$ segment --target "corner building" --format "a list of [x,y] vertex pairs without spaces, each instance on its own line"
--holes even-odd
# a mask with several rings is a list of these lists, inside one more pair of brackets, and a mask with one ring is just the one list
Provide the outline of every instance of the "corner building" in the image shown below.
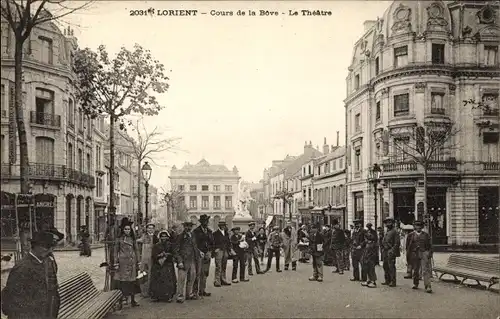
[[[500,74],[498,56],[500,35],[498,2],[468,1],[394,1],[380,19],[364,22],[365,31],[362,37],[356,42],[347,80],[347,96],[345,100],[347,148],[348,221],[361,217],[366,222],[374,222],[374,190],[368,179],[369,170],[375,162],[382,166],[381,182],[378,187],[378,225],[386,217],[391,216],[405,224],[410,224],[417,218],[424,218],[423,205],[423,169],[394,145],[393,138],[412,139],[412,130],[419,126],[452,124],[459,132],[441,149],[436,152],[428,174],[428,213],[431,220],[434,244],[446,245],[481,244],[498,244],[499,168],[499,86]],[[486,110],[474,109],[462,101],[470,99],[481,101],[490,107]]]

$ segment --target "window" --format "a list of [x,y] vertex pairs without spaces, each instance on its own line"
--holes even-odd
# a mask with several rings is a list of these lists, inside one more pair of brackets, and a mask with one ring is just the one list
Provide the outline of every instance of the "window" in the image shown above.
[[52,91],[36,88],[35,107],[36,107],[35,114],[35,123],[43,125],[56,125],[52,122],[53,118],[52,115],[54,111],[54,94]]
[[227,192],[231,192],[232,190],[232,185],[225,185],[225,191]]
[[312,174],[311,167],[311,165],[309,165],[308,168],[308,173],[309,175]]
[[310,187],[308,189],[308,196],[309,200],[312,200],[312,191]]
[[185,187],[184,185],[179,185],[178,187],[179,191],[184,191]]
[[332,169],[334,172],[337,168],[336,167],[336,160],[333,160],[332,163]]
[[104,118],[102,117],[100,117],[97,122],[98,129],[100,132],[104,132],[105,131]]
[[359,219],[363,222],[360,224],[364,225],[364,212],[363,193],[361,192],[357,192],[353,194],[354,196],[354,219]]
[[6,94],[5,87],[2,83],[1,88],[1,97],[0,101],[1,111],[1,118],[7,118],[8,116],[7,106],[9,105],[8,101],[6,99]]
[[4,135],[1,135],[1,142],[0,151],[1,163],[6,163],[8,162],[6,156],[7,153],[6,148],[6,140]]
[[444,44],[437,44],[433,43],[432,46],[432,63],[435,64],[444,64],[444,60],[445,56],[444,51],[445,47]]
[[375,75],[378,75],[380,70],[379,59],[379,57],[376,57],[375,62]]
[[380,143],[377,142],[375,146],[375,157],[377,161],[378,162],[379,162],[381,155],[381,147]]
[[74,104],[73,100],[70,99],[68,102],[68,116],[67,118],[68,122],[68,126],[71,126],[69,127],[74,128]]
[[202,191],[209,191],[209,186],[207,185],[202,185]]
[[73,169],[74,161],[74,156],[73,145],[70,143],[68,143],[67,149],[67,153],[66,164],[69,169]]
[[361,132],[361,114],[359,113],[355,115],[355,132]]
[[233,204],[232,206],[232,196],[225,196],[225,208],[228,209],[232,208]]
[[82,149],[78,149],[78,169],[80,172],[83,171],[83,153]]
[[409,115],[409,95],[410,94],[406,93],[405,94],[401,94],[397,95],[394,96],[394,116],[402,116]]
[[54,164],[54,140],[51,138],[39,136],[40,137],[36,137],[36,162],[39,163],[46,164],[50,164],[50,165]]
[[84,120],[84,115],[82,109],[79,109],[78,112],[78,129],[79,133],[83,134]]
[[86,128],[87,132],[87,136],[91,137],[92,135],[92,119],[89,117],[87,117],[87,123]]
[[220,191],[220,185],[214,185],[213,188],[214,191]]
[[189,189],[191,190],[189,191],[196,191],[197,189],[197,185],[190,185]]
[[382,102],[378,101],[377,100],[376,105],[375,118],[378,123],[381,119],[381,103]]
[[188,206],[192,209],[196,209],[197,207],[197,197],[195,196],[191,196],[189,197],[190,199],[190,203],[189,201],[190,206]]
[[87,169],[86,173],[89,174],[91,173],[91,157],[90,153],[87,153],[86,158]]
[[306,176],[306,167],[303,167],[303,176]]
[[360,83],[360,75],[358,74],[356,74],[354,78],[354,88],[355,90],[359,89]]
[[339,160],[339,165],[338,169],[343,169],[343,160],[341,157]]
[[403,46],[394,49],[394,63],[395,67],[402,67],[407,65],[408,63],[408,53],[407,46]]
[[482,103],[486,106],[484,110],[485,115],[498,115],[499,106],[498,101],[498,94],[492,93],[486,93],[488,94],[483,94],[482,99]]
[[49,64],[53,64],[53,43],[51,39],[44,37],[39,37],[40,43],[41,41],[40,56],[40,61],[43,63]]
[[404,162],[406,161],[408,157],[409,147],[410,138],[408,137],[396,137],[398,138],[394,138],[393,149],[393,155],[395,162]]
[[209,207],[209,197],[207,196],[202,196],[202,209],[208,209]]
[[101,148],[98,144],[96,147],[96,155],[95,153],[96,159],[96,170],[100,170],[101,168]]
[[431,113],[434,114],[445,114],[445,109],[443,104],[444,100],[444,94],[442,93],[438,93],[432,92],[431,95]]
[[103,182],[101,177],[97,177],[96,180],[96,197],[102,197],[103,195]]
[[499,133],[497,132],[483,132],[483,143],[486,144],[498,144],[499,140]]
[[360,149],[356,149],[355,152],[355,171],[357,172],[361,171],[361,154]]
[[484,49],[484,65],[489,66],[496,66],[498,63],[498,46],[486,46],[485,44]]
[[214,196],[214,209],[221,209],[221,200],[220,196]]

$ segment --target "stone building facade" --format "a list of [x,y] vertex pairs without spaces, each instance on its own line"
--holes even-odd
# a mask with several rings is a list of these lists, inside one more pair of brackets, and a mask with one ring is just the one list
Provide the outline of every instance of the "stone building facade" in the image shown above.
[[213,165],[203,159],[194,166],[188,163],[178,170],[175,166],[172,169],[169,177],[172,188],[179,191],[183,196],[185,204],[188,210],[188,218],[196,224],[199,218],[202,214],[206,214],[210,216],[210,228],[215,229],[220,220],[227,221],[228,227],[232,227],[232,221],[235,211],[235,207],[238,196],[238,189],[240,177],[236,165],[231,171],[223,165]]
[[[385,216],[392,216],[407,225],[417,218],[429,218],[434,244],[493,244],[498,242],[499,172],[499,122],[498,104],[500,75],[498,53],[500,37],[499,5],[480,1],[394,1],[380,19],[365,22],[365,32],[355,45],[347,82],[346,112],[348,207],[349,221],[362,217],[365,222],[374,221],[374,193],[378,194],[378,225]],[[424,188],[423,169],[395,145],[396,141],[415,141],[415,130],[422,126],[426,133],[447,125],[455,127],[457,131],[442,148],[438,148],[429,164],[428,175],[427,215],[423,210]],[[375,192],[368,180],[369,169],[378,162],[383,168],[379,189]],[[474,109],[462,101],[471,99],[488,105],[488,109]]]

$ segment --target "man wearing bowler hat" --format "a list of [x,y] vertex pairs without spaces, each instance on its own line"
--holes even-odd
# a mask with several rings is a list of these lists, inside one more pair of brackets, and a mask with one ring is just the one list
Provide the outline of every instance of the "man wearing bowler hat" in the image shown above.
[[248,245],[247,253],[248,271],[249,276],[253,276],[252,262],[254,262],[257,275],[258,274],[262,274],[258,258],[259,253],[258,250],[258,246],[257,235],[255,231],[255,227],[256,223],[252,221],[248,223],[249,228],[245,235],[245,239]]
[[198,249],[201,251],[202,257],[197,270],[198,275],[194,285],[194,291],[198,291],[199,296],[203,297],[207,297],[211,295],[210,293],[206,291],[206,283],[209,273],[211,258],[213,252],[214,246],[214,239],[212,230],[208,228],[208,224],[210,216],[202,214],[199,219],[200,225],[193,232],[194,237],[195,237]]
[[423,221],[414,221],[414,231],[408,235],[407,242],[407,252],[410,257],[413,280],[413,289],[418,289],[420,276],[420,272],[422,269],[425,291],[432,294],[431,284],[432,268],[431,270],[432,248],[431,239],[429,234],[422,230],[424,225]]
[[193,287],[196,276],[196,271],[197,263],[201,258],[199,249],[196,244],[196,241],[192,233],[193,222],[188,221],[183,223],[184,230],[177,238],[175,257],[177,255],[178,280],[177,287],[178,289],[177,302],[181,303],[185,300],[193,300],[198,299],[197,294],[193,292]]
[[381,285],[387,285],[391,287],[396,287],[396,258],[400,256],[400,236],[394,226],[394,219],[389,217],[384,220],[384,223],[387,229],[382,242],[383,250],[383,265],[385,281]]
[[59,310],[60,301],[56,270],[48,261],[57,242],[55,238],[57,235],[48,231],[43,231],[33,234],[31,241],[31,251],[10,271],[6,286],[2,291],[2,311],[10,318],[57,318]]
[[215,266],[214,287],[228,286],[232,284],[226,280],[226,273],[227,263],[231,246],[229,234],[227,227],[226,221],[218,221],[218,229],[213,233],[214,243]]
[[[362,259],[364,251],[365,241],[365,230],[361,227],[362,223],[361,219],[357,219],[353,221],[354,227],[352,234],[351,243],[351,255],[353,271],[353,278],[349,279],[352,281],[360,281],[366,282],[367,278],[365,271],[365,269],[362,264]],[[361,279],[360,276],[360,269],[361,271]]]

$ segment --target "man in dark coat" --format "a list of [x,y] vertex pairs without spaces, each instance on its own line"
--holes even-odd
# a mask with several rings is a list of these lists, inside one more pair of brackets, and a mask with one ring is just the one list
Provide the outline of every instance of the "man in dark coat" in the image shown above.
[[323,247],[325,242],[323,236],[318,228],[319,228],[319,225],[312,225],[309,237],[309,246],[312,259],[313,275],[309,279],[310,281],[314,281],[323,282],[323,267],[324,249]]
[[[383,227],[379,227],[377,228],[378,238],[378,243],[379,251],[380,261],[384,262],[383,261],[383,256],[382,251],[383,253],[383,247],[382,243],[384,235],[384,229]],[[377,265],[380,265],[378,262]]]
[[279,226],[274,226],[272,231],[268,237],[268,253],[267,266],[265,272],[269,271],[271,267],[273,255],[276,260],[276,272],[283,272],[280,268],[280,251],[283,246],[283,239],[279,231]]
[[352,232],[351,243],[351,253],[353,272],[353,278],[349,279],[352,281],[360,281],[360,267],[361,269],[361,281],[366,281],[367,277],[362,264],[362,259],[364,250],[365,240],[365,230],[361,227],[362,221],[358,219],[353,221],[354,224],[354,228]]
[[425,289],[427,293],[432,293],[431,283],[432,269],[431,265],[432,253],[432,247],[430,235],[427,232],[423,231],[423,221],[414,221],[414,231],[408,235],[407,242],[407,252],[410,256],[410,260],[412,264],[413,280],[413,289],[418,289],[420,276],[420,270],[422,269],[424,283]]
[[248,224],[249,228],[245,235],[245,240],[248,245],[247,252],[248,272],[249,276],[253,276],[252,261],[255,265],[256,273],[260,274],[264,273],[261,271],[258,257],[259,255],[258,246],[257,235],[255,231],[255,227],[256,223],[255,222],[251,222]]
[[24,319],[39,318],[47,319],[57,318],[59,310],[60,300],[58,291],[57,270],[48,260],[56,243],[55,234],[47,231],[35,233],[31,242],[31,250],[10,272],[6,286],[3,290],[1,298],[2,306],[2,311],[7,315],[9,319],[15,319],[20,318]]
[[372,223],[367,223],[367,229],[365,233],[365,241],[364,254],[362,259],[364,270],[367,276],[367,282],[362,282],[362,286],[366,286],[370,288],[375,288],[377,279],[375,269],[375,265],[378,264],[378,235],[376,231],[372,227]]
[[229,234],[225,221],[219,221],[218,225],[218,229],[213,233],[214,241],[215,267],[214,286],[220,288],[222,284],[226,286],[232,285],[226,279],[226,271],[229,254],[231,250],[231,246]]
[[210,217],[204,214],[199,217],[200,226],[193,230],[193,234],[196,240],[197,246],[201,253],[201,261],[199,264],[197,271],[197,277],[194,286],[194,291],[197,291],[199,296],[204,297],[204,296],[208,297],[212,294],[206,291],[206,284],[209,273],[211,258],[214,248],[214,239],[212,230],[208,228],[208,224]]
[[383,246],[383,263],[385,282],[382,283],[382,285],[387,285],[391,287],[396,287],[396,258],[400,256],[400,236],[394,227],[394,221],[391,217],[384,220],[387,231],[384,236],[382,244]]
[[332,250],[331,249],[331,243],[332,231],[330,225],[324,225],[324,227],[322,231],[322,235],[325,243],[324,252],[324,265],[327,266],[333,266],[335,262],[335,256]]
[[344,273],[344,263],[343,248],[344,250],[346,240],[344,232],[340,227],[339,223],[337,219],[332,221],[333,229],[331,233],[330,244],[330,250],[333,255],[334,266],[337,268],[332,272],[342,274]]
[[[235,253],[233,257],[232,278],[232,283],[244,282],[248,282],[249,280],[245,278],[245,274],[246,258],[245,259],[246,251],[245,247],[246,243],[243,237],[240,233],[241,227],[235,227],[231,230],[233,233],[230,238],[231,243],[233,250]],[[239,268],[239,282],[238,279],[238,266]]]
[[178,289],[177,302],[182,303],[185,299],[190,300],[195,300],[199,297],[193,291],[194,282],[196,277],[196,270],[198,263],[201,259],[201,255],[192,232],[193,223],[189,221],[184,223],[183,222],[184,231],[177,236],[174,256],[177,256],[178,280]]

